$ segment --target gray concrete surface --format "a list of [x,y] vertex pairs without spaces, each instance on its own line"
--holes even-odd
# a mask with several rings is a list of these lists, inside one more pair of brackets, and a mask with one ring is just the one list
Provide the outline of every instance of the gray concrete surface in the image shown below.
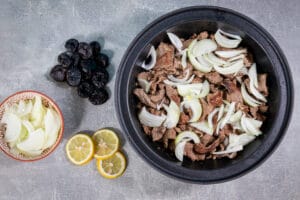
[[[17,91],[25,89],[31,89],[38,90],[47,94],[54,98],[62,109],[65,117],[66,130],[62,143],[54,153],[44,160],[33,163],[21,163],[10,159],[1,152],[0,157],[0,200],[13,199],[52,200],[73,199],[210,199],[216,200],[221,199],[239,200],[246,199],[300,199],[300,161],[299,157],[300,127],[298,120],[300,116],[299,94],[300,88],[300,58],[299,54],[300,44],[300,2],[296,0],[260,1],[262,0],[244,1],[240,0],[182,1],[129,0],[125,1],[112,0],[108,1],[58,0],[24,1],[0,0],[0,100]],[[196,185],[180,182],[164,176],[153,169],[142,160],[123,137],[123,149],[127,153],[129,163],[126,173],[120,178],[116,180],[106,180],[99,175],[96,169],[94,161],[83,167],[75,167],[66,160],[64,149],[67,139],[75,133],[81,130],[94,130],[104,127],[110,127],[119,128],[113,102],[114,97],[113,90],[115,77],[114,73],[127,47],[137,33],[155,18],[172,10],[191,5],[202,5],[205,4],[216,5],[231,8],[247,15],[255,20],[268,30],[278,42],[287,56],[294,77],[295,89],[295,103],[293,119],[287,134],[279,148],[264,164],[254,171],[236,180],[221,184],[213,185]],[[109,70],[112,78],[108,86],[111,91],[111,98],[105,105],[96,107],[78,97],[73,89],[53,83],[47,77],[48,70],[55,64],[57,54],[63,50],[63,42],[70,37],[75,37],[81,40],[91,40],[98,39],[102,42],[104,50],[112,56],[112,65]]]

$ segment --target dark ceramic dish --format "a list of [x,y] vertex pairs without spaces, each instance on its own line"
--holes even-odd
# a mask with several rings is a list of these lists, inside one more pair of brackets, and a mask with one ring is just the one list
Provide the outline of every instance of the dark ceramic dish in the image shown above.
[[[174,11],[159,18],[149,25],[139,34],[136,37],[127,50],[119,67],[115,88],[116,93],[115,100],[119,121],[130,142],[143,159],[147,161],[150,165],[167,175],[186,181],[203,184],[221,182],[239,177],[254,169],[271,155],[282,139],[286,130],[290,120],[293,102],[293,86],[292,79],[287,61],[279,46],[268,32],[254,21],[243,15],[231,10],[217,7],[203,6],[197,7],[189,7]],[[146,57],[151,43],[156,46],[162,41],[169,42],[165,32],[169,31],[174,33],[183,38],[187,38],[194,33],[198,33],[204,30],[214,32],[219,28],[232,33],[241,35],[243,39],[242,44],[250,49],[258,66],[258,72],[268,73],[268,85],[270,93],[268,100],[269,106],[268,118],[262,128],[264,134],[259,137],[253,142],[245,147],[244,151],[240,152],[236,158],[232,160],[228,159],[210,160],[199,162],[192,162],[187,159],[182,162],[178,162],[173,155],[162,150],[163,148],[156,143],[154,143],[145,135],[137,118],[137,100],[132,93],[135,86],[136,77],[137,73],[141,71],[140,64]]]

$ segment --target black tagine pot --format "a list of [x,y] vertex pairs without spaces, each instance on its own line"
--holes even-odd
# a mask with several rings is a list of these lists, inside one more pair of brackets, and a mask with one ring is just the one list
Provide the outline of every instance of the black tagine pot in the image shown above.
[[[244,15],[228,9],[218,7],[204,6],[198,6],[180,9],[167,14],[159,18],[149,25],[140,33],[136,37],[128,48],[120,64],[115,85],[115,104],[119,121],[130,142],[134,148],[146,162],[163,173],[172,177],[185,181],[204,184],[222,182],[239,177],[254,169],[271,155],[282,139],[290,121],[293,104],[293,86],[292,79],[286,59],[280,48],[271,35],[263,28],[255,22]],[[268,73],[268,79],[267,83],[270,93],[268,100],[270,106],[267,115],[267,119],[262,128],[263,134],[250,144],[232,160],[226,158],[217,160],[212,160],[193,162],[187,159],[182,162],[178,162],[175,157],[169,153],[162,150],[162,146],[153,142],[144,133],[137,117],[137,100],[133,93],[137,74],[142,70],[140,66],[147,56],[151,44],[157,47],[161,41],[169,42],[166,32],[172,32],[183,38],[188,38],[194,33],[198,33],[205,30],[214,32],[219,28],[243,37],[242,45],[248,47],[254,55],[254,59],[258,66],[258,73]]]

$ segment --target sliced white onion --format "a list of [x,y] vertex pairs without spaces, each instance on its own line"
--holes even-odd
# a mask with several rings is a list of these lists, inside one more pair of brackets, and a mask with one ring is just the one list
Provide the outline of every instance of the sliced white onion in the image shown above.
[[185,71],[185,77],[181,79],[177,78],[172,75],[168,75],[168,79],[171,81],[178,83],[186,83],[189,77],[190,77],[190,73],[191,73],[189,69]]
[[262,126],[263,122],[259,120],[256,120],[252,118],[248,118],[251,122],[254,127],[258,129]]
[[238,145],[240,146],[237,146],[233,148],[227,150],[227,149],[223,151],[214,152],[211,154],[220,155],[225,154],[232,153],[236,152],[241,151],[243,150],[243,146],[242,145]]
[[203,39],[201,40],[196,42],[194,46],[193,45],[192,54],[196,57],[198,57],[204,55],[202,54],[206,54],[212,52],[217,49],[217,43],[210,39]]
[[197,42],[196,38],[195,40],[192,41],[188,48],[188,50],[187,54],[189,59],[191,63],[195,69],[205,73],[209,72],[213,69],[212,68],[211,66],[206,66],[201,63],[197,60],[195,55],[193,53],[193,49],[195,45]]
[[169,32],[167,32],[167,34],[171,42],[175,47],[180,54],[182,53],[182,49],[183,45],[182,42],[178,36],[173,33]]
[[[244,75],[247,75],[248,73],[248,71],[246,67],[242,67],[244,68],[240,68],[242,69],[238,72],[241,73]],[[240,77],[239,76],[239,78],[240,78]],[[241,81],[240,80],[240,82],[241,82]]]
[[219,111],[219,108],[215,108],[208,116],[208,126],[211,128],[213,128],[213,118],[215,114]]
[[144,79],[140,78],[139,78],[137,79],[139,84],[146,93],[148,93],[150,89],[151,84],[152,83]]
[[202,98],[208,95],[210,88],[209,89],[209,84],[207,80],[206,80],[202,83],[195,83],[183,85],[177,85],[177,89],[180,96],[187,97],[198,98]]
[[227,64],[227,62],[222,59],[219,58],[212,53],[207,53],[209,54],[204,54],[203,57],[210,65],[214,66],[218,66]]
[[198,135],[192,131],[185,131],[181,132],[176,138],[175,141],[175,145],[176,145],[184,140],[191,141],[193,141],[195,144],[200,143],[200,139]]
[[165,99],[165,96],[160,103],[156,105],[157,110],[160,110],[162,107],[164,103]]
[[230,66],[226,67],[224,67],[214,66],[214,69],[221,74],[226,75],[230,74],[234,74],[238,72],[244,67],[244,63],[242,59],[237,61],[236,61],[232,63],[231,64]]
[[208,124],[208,122],[204,121],[200,122],[195,122],[190,124],[190,126],[191,126],[207,134],[212,135],[213,135],[213,128],[210,128]]
[[243,114],[244,113],[240,110],[239,110],[231,116],[229,121],[230,123],[234,123],[240,121],[241,118]]
[[[223,47],[228,48],[234,48],[238,47],[238,46],[242,40],[242,38],[240,36],[232,34],[225,32],[220,29],[219,28],[215,34],[215,39],[218,44]],[[232,38],[234,39],[229,39]],[[231,38],[228,38],[229,37]]]
[[21,100],[21,102],[20,100],[18,104],[18,108],[17,112],[19,117],[22,117],[28,114],[30,114],[31,111],[33,107],[32,101],[30,99],[27,103],[23,100]]
[[183,107],[186,108],[187,108],[191,109],[193,114],[190,120],[188,121],[190,122],[194,122],[199,120],[202,114],[202,107],[199,100],[194,98],[185,98],[183,102],[181,104],[181,111],[183,111]]
[[245,58],[245,54],[241,54],[236,56],[235,56],[227,60],[228,62],[232,62],[240,59],[244,59]]
[[251,118],[247,118],[244,114],[241,119],[241,125],[245,132],[256,136],[260,135],[262,132],[257,128],[256,127],[253,123],[254,122],[249,119]]
[[179,143],[176,145],[175,150],[175,154],[176,158],[180,161],[183,161],[184,153],[184,151],[186,143],[190,140],[187,139],[183,140]]
[[181,64],[184,70],[187,66],[187,49],[186,49],[182,51]]
[[146,126],[153,127],[160,127],[165,120],[166,120],[166,116],[164,115],[159,116],[157,115],[151,114],[151,113],[147,111],[145,107],[144,106],[138,116],[139,119],[142,124]]
[[164,123],[164,126],[168,128],[168,129],[176,127],[177,124],[179,120],[180,114],[180,110],[176,103],[173,101],[171,101],[169,106],[165,105],[163,105],[164,109],[167,111],[167,115],[166,119]]
[[192,82],[194,78],[194,74],[185,82],[181,83],[175,82],[168,80],[167,79],[163,81],[165,84],[173,86],[176,86],[188,84]]
[[234,112],[235,108],[235,103],[237,102],[232,102],[230,105],[226,114],[222,121],[221,125],[220,123],[220,128],[223,129],[224,127],[228,122],[230,118]]
[[224,107],[225,107],[223,103],[220,107],[217,119],[217,121],[221,121],[220,120],[224,113]]
[[261,105],[261,103],[249,95],[245,87],[245,85],[243,82],[241,85],[241,92],[243,99],[249,106],[256,107],[260,105]]
[[141,67],[146,70],[150,70],[155,67],[157,56],[156,51],[154,47],[155,46],[151,46],[150,50],[147,56],[147,57],[151,56],[151,60],[150,63],[146,64],[146,61],[143,62]]
[[264,102],[267,102],[267,99],[256,89],[255,85],[259,83],[255,83],[257,82],[257,77],[256,66],[254,63],[250,68],[248,73],[250,81],[250,92],[258,99]]
[[229,50],[219,51],[215,51],[215,54],[219,56],[219,57],[228,58],[232,58],[236,56],[239,56],[240,54],[247,53],[247,50],[245,49],[236,49],[234,50]]

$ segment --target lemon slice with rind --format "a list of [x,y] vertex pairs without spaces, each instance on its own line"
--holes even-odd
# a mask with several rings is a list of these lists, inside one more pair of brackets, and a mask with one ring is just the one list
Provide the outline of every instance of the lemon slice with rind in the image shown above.
[[101,160],[97,160],[97,167],[100,174],[104,177],[108,179],[114,179],[122,175],[126,168],[126,160],[123,154],[119,152],[116,152],[114,155],[107,159]]

